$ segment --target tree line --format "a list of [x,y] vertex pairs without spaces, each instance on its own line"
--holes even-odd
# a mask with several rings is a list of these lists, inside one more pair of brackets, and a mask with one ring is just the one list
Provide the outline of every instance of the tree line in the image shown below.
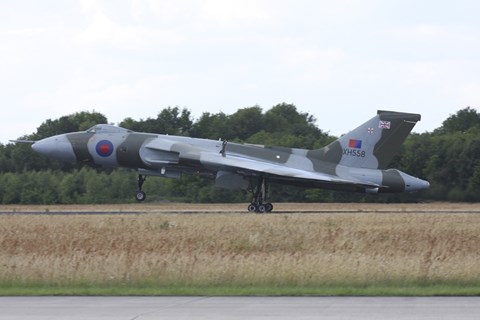
[[[297,202],[386,202],[429,201],[480,201],[480,115],[475,109],[467,107],[450,116],[435,131],[410,135],[390,166],[430,181],[431,189],[416,194],[404,195],[369,195],[272,185],[270,199],[274,202],[288,201]],[[0,202],[4,204],[108,203],[133,202],[133,193],[136,188],[136,175],[135,171],[92,168],[81,164],[71,164],[48,159],[33,152],[29,144],[0,144]],[[243,108],[231,114],[205,112],[195,121],[187,108],[168,107],[161,110],[156,117],[137,120],[126,118],[118,125],[135,131],[187,136],[259,144],[310,149],[320,148],[337,138],[315,126],[316,120],[312,115],[299,111],[294,104],[281,103],[264,112],[259,106]],[[223,202],[249,202],[251,196],[248,192],[217,189],[211,179],[184,175],[179,180],[149,177],[144,185],[149,201]],[[52,135],[85,130],[96,124],[109,122],[102,113],[84,111],[56,119],[48,119],[37,128],[36,132],[20,138],[31,140],[38,140]]]

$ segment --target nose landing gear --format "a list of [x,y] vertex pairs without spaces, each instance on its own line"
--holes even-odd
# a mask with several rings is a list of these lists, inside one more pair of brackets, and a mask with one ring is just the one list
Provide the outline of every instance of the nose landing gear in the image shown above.
[[146,179],[146,177],[139,173],[137,181],[138,185],[138,189],[136,192],[135,197],[138,202],[143,202],[146,198],[146,193],[142,191],[142,186]]

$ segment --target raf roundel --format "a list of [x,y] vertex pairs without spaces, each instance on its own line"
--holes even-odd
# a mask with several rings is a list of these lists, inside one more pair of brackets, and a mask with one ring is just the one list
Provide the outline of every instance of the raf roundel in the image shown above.
[[111,155],[113,153],[114,147],[112,143],[110,141],[106,140],[102,140],[98,142],[96,146],[96,150],[97,154],[103,157],[107,157]]

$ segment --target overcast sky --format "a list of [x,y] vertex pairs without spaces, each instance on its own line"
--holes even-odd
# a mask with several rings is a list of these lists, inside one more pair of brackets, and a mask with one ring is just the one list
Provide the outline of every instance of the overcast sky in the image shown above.
[[257,105],[266,110],[281,102],[294,103],[301,112],[313,113],[320,128],[338,136],[369,119],[380,109],[421,113],[422,120],[416,127],[415,132],[433,131],[450,115],[463,108],[480,106],[480,1],[410,1],[338,0],[334,1],[280,0],[213,0],[49,1],[20,1],[0,1],[0,96],[1,110],[0,143],[34,132],[43,121],[82,111],[96,111],[105,114],[110,122],[117,124],[125,118],[143,119],[156,116],[161,109],[170,106],[187,107],[196,120],[203,112],[230,114],[241,108]]

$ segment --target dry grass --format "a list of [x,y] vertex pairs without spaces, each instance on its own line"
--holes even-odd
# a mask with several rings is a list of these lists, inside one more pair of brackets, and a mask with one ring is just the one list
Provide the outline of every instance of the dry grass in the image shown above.
[[[102,284],[147,283],[163,286],[184,285],[188,286],[223,285],[317,286],[342,284],[363,285],[387,284],[396,285],[426,283],[480,283],[480,215],[454,212],[477,211],[479,206],[471,205],[355,205],[321,205],[323,211],[327,206],[332,213],[284,214],[261,215],[232,213],[190,214],[167,213],[166,205],[143,207],[147,214],[133,215],[0,215],[0,282],[17,284],[44,283],[63,285],[82,283]],[[198,206],[185,208],[174,205],[174,210],[198,210]],[[226,211],[235,211],[237,205],[229,207]],[[375,211],[398,211],[395,213],[379,213]],[[110,207],[95,207],[106,211]],[[307,204],[302,210],[310,210]],[[434,210],[449,213],[433,213]],[[117,211],[128,211],[125,207]],[[94,209],[82,207],[87,211]]]

